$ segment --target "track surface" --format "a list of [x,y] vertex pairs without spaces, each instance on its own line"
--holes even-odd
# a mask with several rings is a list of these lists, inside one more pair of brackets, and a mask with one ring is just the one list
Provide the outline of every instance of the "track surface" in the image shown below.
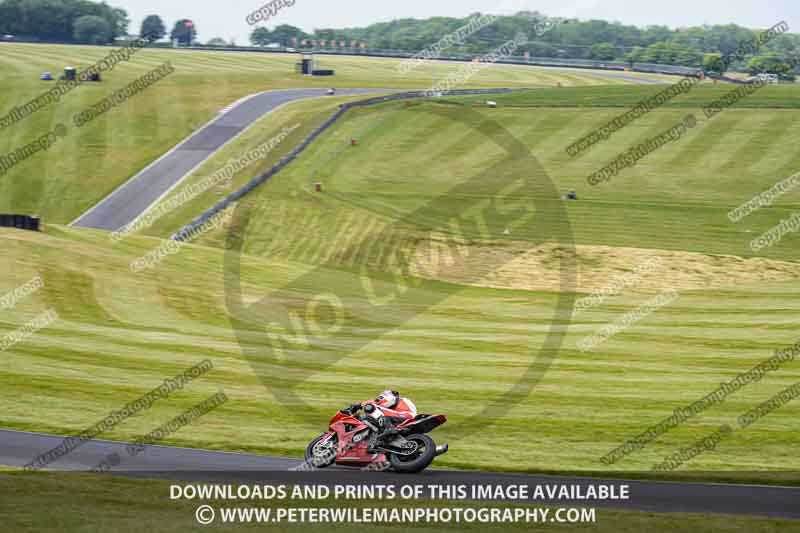
[[[325,96],[326,89],[293,89],[263,92],[244,99],[231,106],[159,159],[144,169],[71,224],[75,226],[115,231],[132,222],[153,204],[217,151],[266,114],[285,104],[302,99]],[[339,89],[336,95],[343,96],[391,92],[386,89]]]
[[[800,488],[791,488],[745,485],[659,482],[573,477],[431,470],[413,476],[388,473],[365,472],[346,468],[327,469],[313,475],[287,472],[301,464],[300,460],[255,455],[159,446],[151,446],[134,458],[129,455],[124,443],[97,440],[89,441],[47,467],[52,470],[83,471],[94,469],[111,454],[117,454],[120,460],[111,470],[112,474],[139,477],[156,477],[188,481],[358,483],[368,482],[438,484],[548,485],[561,484],[586,486],[604,484],[616,486],[629,485],[630,501],[582,502],[585,505],[663,512],[684,512],[759,515],[800,519]],[[0,464],[21,468],[35,457],[60,445],[64,437],[42,434],[0,430]],[[563,501],[553,504],[568,505]]]

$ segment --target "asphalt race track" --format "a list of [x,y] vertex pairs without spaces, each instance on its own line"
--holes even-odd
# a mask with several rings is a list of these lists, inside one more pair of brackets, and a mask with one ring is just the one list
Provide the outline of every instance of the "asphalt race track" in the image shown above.
[[[752,485],[659,482],[595,478],[433,470],[414,475],[404,475],[382,472],[365,472],[358,469],[339,467],[308,473],[289,471],[301,464],[301,460],[244,454],[159,446],[151,446],[132,458],[124,443],[95,440],[88,441],[67,455],[48,465],[47,469],[67,471],[89,471],[115,453],[119,463],[110,469],[110,474],[137,477],[151,477],[185,481],[260,483],[404,483],[450,485],[520,485],[594,485],[629,486],[630,499],[625,501],[589,501],[580,503],[585,506],[608,507],[658,512],[721,513],[743,515],[756,515],[800,519],[800,487],[776,487]],[[35,457],[61,445],[63,436],[0,430],[0,465],[22,468]],[[565,502],[550,502],[560,505]]]
[[[269,91],[250,96],[229,107],[210,122],[198,130],[160,158],[137,174],[72,223],[75,226],[115,231],[132,222],[154,203],[175,186],[185,177],[221,148],[266,114],[285,104],[302,99],[320,97],[326,95],[326,89],[292,89]],[[338,96],[391,92],[386,89],[337,89]]]

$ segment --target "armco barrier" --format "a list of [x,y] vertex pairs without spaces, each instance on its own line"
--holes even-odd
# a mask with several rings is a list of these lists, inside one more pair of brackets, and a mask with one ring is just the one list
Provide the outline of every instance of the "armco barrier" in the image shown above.
[[[283,169],[310,145],[314,140],[342,117],[349,109],[397,100],[425,97],[429,96],[428,91],[411,91],[383,96],[342,104],[334,115],[317,128],[286,156],[268,170],[250,181],[243,187],[229,195],[171,236],[171,240],[182,241],[194,230],[209,221],[213,216],[222,211],[234,202],[239,200]],[[441,96],[492,94],[497,94],[524,91],[530,89],[518,89],[503,88],[499,89],[472,89],[447,91],[441,92]]]

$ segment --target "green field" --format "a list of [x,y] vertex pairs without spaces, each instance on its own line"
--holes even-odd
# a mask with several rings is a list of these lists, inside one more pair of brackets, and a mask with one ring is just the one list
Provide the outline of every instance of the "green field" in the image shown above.
[[[498,109],[470,108],[471,99],[391,104],[352,111],[291,165],[239,205],[232,229],[211,233],[145,273],[133,274],[128,265],[185,223],[273,162],[332,111],[330,100],[290,106],[261,121],[186,181],[197,181],[251,147],[269,140],[286,125],[302,124],[268,159],[235,176],[233,185],[212,190],[158,221],[153,227],[114,246],[106,233],[51,225],[40,235],[4,230],[0,295],[40,273],[46,287],[0,319],[0,331],[11,331],[46,309],[56,309],[61,320],[5,353],[0,364],[0,427],[67,433],[76,432],[205,357],[213,359],[216,369],[175,397],[120,425],[104,438],[131,439],[148,432],[221,388],[232,401],[171,438],[169,444],[298,456],[336,409],[391,385],[411,397],[422,410],[448,413],[450,422],[434,434],[452,447],[437,463],[444,466],[519,471],[601,471],[600,456],[772,355],[773,350],[796,343],[800,268],[793,252],[794,234],[755,258],[746,245],[798,208],[797,189],[736,225],[727,220],[726,212],[797,171],[798,110],[770,108],[769,101],[789,102],[794,92],[757,93],[763,104],[729,110],[709,121],[698,108],[726,88],[700,87],[689,98],[648,114],[575,160],[564,149],[657,88],[599,88],[583,89],[554,89],[498,98]],[[683,475],[797,483],[798,460],[796,423],[800,405],[794,401],[685,465]],[[616,471],[641,472],[800,380],[797,360],[749,386],[613,466]],[[285,309],[302,312],[315,298],[333,292],[340,301],[344,327],[331,336],[289,340],[281,356],[270,349],[272,338],[292,331],[272,324]],[[602,186],[589,187],[586,177],[632,145],[671,126],[693,110],[700,122],[685,138],[665,146]],[[593,309],[568,318],[557,307],[605,285],[653,256],[662,259],[663,269]],[[578,350],[578,342],[669,288],[681,297],[590,351]],[[241,244],[244,306],[269,298],[246,318],[226,300]],[[378,314],[364,291],[364,275],[384,294],[409,284],[407,295]],[[516,390],[542,346],[553,359],[552,366],[534,365],[535,388]],[[425,252],[448,240],[463,260],[440,265]],[[387,247],[410,255],[413,269],[403,278]],[[65,222],[77,203],[52,199],[56,222]],[[489,404],[500,418],[473,419]],[[580,201],[563,203],[557,196],[576,189]],[[594,94],[604,107],[578,108]],[[82,201],[102,188],[86,181]],[[569,275],[574,243],[576,272]],[[273,87],[293,84],[275,77]]]

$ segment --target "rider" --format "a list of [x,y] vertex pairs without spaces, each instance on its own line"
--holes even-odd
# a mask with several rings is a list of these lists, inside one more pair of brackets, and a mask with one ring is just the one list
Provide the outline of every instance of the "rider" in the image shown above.
[[398,391],[386,390],[378,395],[375,399],[351,405],[350,408],[354,413],[368,405],[373,405],[379,407],[384,415],[379,419],[381,424],[381,431],[374,440],[373,446],[382,442],[385,438],[395,436],[398,432],[393,425],[413,418],[417,416],[417,410],[415,405],[410,399],[401,397]]

